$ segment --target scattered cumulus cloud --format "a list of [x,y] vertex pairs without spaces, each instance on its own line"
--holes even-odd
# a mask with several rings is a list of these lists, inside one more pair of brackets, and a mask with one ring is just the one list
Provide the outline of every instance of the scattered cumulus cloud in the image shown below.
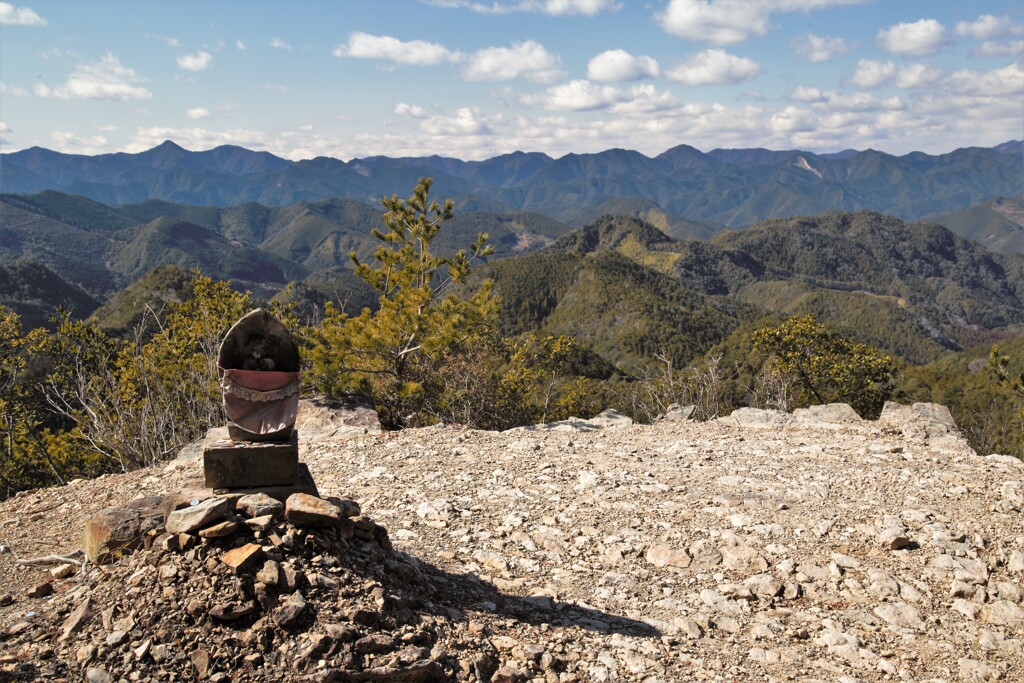
[[879,31],[876,37],[877,44],[887,51],[893,54],[911,56],[924,56],[932,54],[951,45],[952,41],[949,31],[937,21],[933,19],[922,19],[911,23],[900,23]]
[[247,49],[247,47],[245,43],[240,39],[236,39],[236,43],[235,44],[237,50],[243,51]]
[[203,120],[212,118],[211,112],[207,109],[203,107],[197,107],[186,110],[186,117],[191,120]]
[[34,91],[37,96],[64,99],[97,99],[121,101],[130,100],[146,100],[152,98],[152,93],[138,84],[147,80],[138,76],[133,69],[123,65],[117,56],[108,53],[98,61],[78,64],[64,84],[51,87],[41,83],[36,85]]
[[8,94],[20,97],[28,96],[30,94],[28,90],[22,87],[15,85],[7,84],[1,81],[0,82],[0,94]]
[[270,138],[266,133],[243,129],[234,129],[219,131],[197,128],[151,127],[147,128],[138,128],[130,143],[126,147],[125,151],[136,153],[150,149],[169,139],[174,141],[184,148],[192,150],[210,149],[223,145],[235,145],[257,150],[267,149]]
[[12,131],[10,128],[5,122],[0,121],[0,146],[9,144],[9,139],[5,136]]
[[667,33],[690,40],[710,42],[719,45],[740,43],[751,37],[763,35],[770,29],[770,14],[800,11],[810,11],[830,6],[858,4],[865,0],[757,0],[753,2],[746,0],[670,0],[668,7],[657,15],[658,22]]
[[795,101],[812,103],[825,101],[827,99],[824,93],[818,87],[812,87],[798,86],[790,93],[790,99]]
[[[1003,67],[989,71],[960,70],[951,74],[946,84],[947,88],[953,93],[960,95],[983,95],[989,97],[1018,97],[1024,95],[1024,63],[1016,62]],[[1019,99],[1017,103],[1019,122]]]
[[733,84],[753,79],[760,71],[760,65],[753,60],[737,56],[720,49],[709,49],[690,56],[684,63],[666,70],[665,76],[670,80],[691,86]]
[[1007,40],[1005,41],[985,41],[979,46],[971,50],[970,56],[974,57],[983,58],[1007,56],[1015,56],[1024,54],[1024,40]]
[[641,80],[647,78],[654,78],[660,76],[660,68],[656,60],[648,56],[635,56],[622,49],[606,50],[590,60],[587,67],[587,78],[591,80],[619,82]]
[[936,66],[922,63],[915,63],[900,68],[895,81],[897,87],[906,89],[930,87],[939,82],[945,75],[944,71]]
[[955,32],[961,36],[983,41],[980,46],[973,48],[969,53],[971,57],[984,58],[1008,56],[1013,56],[1024,54],[1024,40],[1018,38],[1024,34],[1024,24],[1006,15],[1002,17],[996,17],[992,15],[983,15],[973,22],[958,21]]
[[586,111],[604,109],[621,100],[621,90],[613,86],[598,85],[586,80],[579,79],[553,86],[540,93],[524,96],[522,100],[524,104],[539,106],[545,109],[567,111]]
[[977,20],[971,22],[961,21],[956,24],[956,33],[962,36],[982,40],[990,40],[1024,32],[1024,26],[1007,15],[999,18],[988,14],[979,16]]
[[275,83],[266,83],[264,87],[269,91],[281,93],[288,93],[288,88],[286,85]]
[[812,63],[819,63],[830,62],[837,56],[844,55],[852,51],[853,47],[841,38],[830,36],[819,36],[809,33],[805,37],[794,41],[793,46],[796,54]]
[[446,136],[488,135],[493,132],[487,124],[480,110],[476,108],[457,108],[453,115],[435,115],[424,119],[420,125],[421,130],[429,135]]
[[559,58],[546,50],[542,45],[531,40],[514,44],[510,47],[491,47],[480,50],[465,57],[461,76],[467,81],[503,81],[521,78],[540,83],[552,82],[561,75]]
[[889,81],[894,77],[896,72],[895,65],[891,62],[884,63],[872,60],[864,59],[860,59],[857,64],[851,79],[856,84],[862,87],[869,88],[875,88]]
[[525,95],[520,98],[521,103],[553,111],[583,111],[606,110],[614,114],[647,114],[672,108],[679,105],[678,101],[669,93],[657,91],[653,85],[647,84],[635,86],[627,90],[615,86],[596,84],[586,80],[578,79],[569,82],[552,86],[541,92]]
[[397,115],[408,116],[412,118],[426,118],[427,112],[420,106],[408,104],[403,102],[400,102],[395,105],[394,112]]
[[494,0],[487,2],[472,0],[433,0],[429,3],[440,7],[466,9],[477,13],[488,14],[506,14],[522,12],[542,13],[553,16],[568,16],[577,15],[592,16],[605,11],[614,11],[620,8],[620,4],[612,0],[528,0],[506,1]]
[[461,75],[464,80],[497,82],[522,78],[536,82],[547,83],[561,77],[560,59],[537,42],[530,40],[513,44],[509,47],[488,47],[472,53],[466,54],[448,48],[443,45],[420,40],[403,41],[392,36],[355,32],[350,34],[345,44],[338,45],[332,52],[335,57],[344,58],[374,59],[404,66],[435,66],[445,64],[462,64]]
[[25,7],[18,7],[8,2],[0,2],[0,25],[42,26],[46,26],[48,23],[46,19],[40,16],[32,9]]
[[98,126],[98,130],[105,132],[115,132],[119,130],[118,126],[110,124],[105,124],[107,125],[102,125]]
[[208,69],[212,64],[213,58],[211,54],[201,50],[195,53],[183,55],[177,58],[177,63],[179,68],[190,71],[202,71]]
[[426,66],[457,62],[460,58],[459,52],[450,50],[439,44],[420,40],[404,41],[391,36],[369,34],[362,32],[352,32],[345,44],[336,46],[332,52],[335,57],[344,57],[381,60],[403,65]]
[[72,133],[63,131],[54,131],[51,136],[55,143],[55,147],[58,151],[75,153],[80,154],[97,154],[105,151],[108,144],[108,140],[105,136],[99,135],[95,136],[81,137]]
[[292,46],[287,42],[278,36],[274,36],[269,43],[270,47],[277,49],[291,50]]

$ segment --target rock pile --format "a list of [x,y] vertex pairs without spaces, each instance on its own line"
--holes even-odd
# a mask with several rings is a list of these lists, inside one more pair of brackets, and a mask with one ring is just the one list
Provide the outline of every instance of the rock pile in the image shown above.
[[[430,653],[452,631],[450,615],[423,616],[424,600],[438,590],[420,574],[416,561],[393,551],[386,530],[363,515],[355,501],[294,493],[283,503],[266,495],[212,496],[178,509],[143,533],[143,549],[91,574],[79,585],[69,584],[51,604],[49,618],[23,621],[8,627],[4,675],[14,680],[73,677],[80,666],[89,681],[151,681],[193,677],[209,681],[278,680],[311,672],[324,681],[442,681],[453,675],[452,663]],[[174,494],[165,500],[171,505],[182,496]]]

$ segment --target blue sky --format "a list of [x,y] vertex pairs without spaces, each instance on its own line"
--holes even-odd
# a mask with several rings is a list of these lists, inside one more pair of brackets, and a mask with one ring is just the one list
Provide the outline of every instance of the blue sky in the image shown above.
[[0,150],[10,152],[36,145],[71,153],[138,152],[170,139],[191,150],[236,144],[289,158],[442,155],[474,160],[519,150],[561,155],[623,147],[654,155],[683,142],[705,151],[718,147],[797,148],[819,152],[872,148],[899,154],[919,150],[937,154],[970,145],[989,146],[1024,135],[1024,5],[1018,0],[859,0],[469,0],[305,2],[106,2],[14,0],[0,2]]

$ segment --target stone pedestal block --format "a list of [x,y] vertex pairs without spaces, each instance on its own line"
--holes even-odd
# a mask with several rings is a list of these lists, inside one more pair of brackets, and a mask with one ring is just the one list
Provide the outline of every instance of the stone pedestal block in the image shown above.
[[229,437],[227,427],[209,429],[203,445],[205,486],[214,489],[225,489],[252,488],[272,486],[294,486],[298,480],[298,432],[293,430],[290,440],[284,443],[266,442],[233,442]]

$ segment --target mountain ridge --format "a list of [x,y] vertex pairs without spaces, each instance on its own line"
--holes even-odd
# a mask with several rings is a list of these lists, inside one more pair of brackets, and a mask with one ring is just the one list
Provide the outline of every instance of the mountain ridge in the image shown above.
[[963,210],[995,196],[1014,196],[1024,185],[1024,171],[1014,151],[1021,143],[1013,139],[994,148],[966,147],[935,156],[915,151],[898,157],[874,149],[822,154],[798,150],[716,149],[706,153],[683,143],[652,157],[625,148],[553,158],[543,153],[514,152],[475,162],[440,156],[393,158],[379,155],[345,161],[327,157],[294,161],[228,144],[205,151],[188,151],[170,140],[142,153],[117,153],[92,156],[64,154],[38,147],[0,155],[0,187],[7,193],[31,194],[46,190],[76,193],[106,204],[125,205],[157,199],[197,205],[230,206],[252,201],[274,207],[338,197],[374,202],[389,194],[404,194],[422,176],[433,176],[436,188],[460,202],[468,199],[501,211],[539,211],[559,220],[575,222],[611,200],[640,199],[655,201],[662,209],[688,220],[737,227],[770,218],[837,210],[876,210],[907,219]]

